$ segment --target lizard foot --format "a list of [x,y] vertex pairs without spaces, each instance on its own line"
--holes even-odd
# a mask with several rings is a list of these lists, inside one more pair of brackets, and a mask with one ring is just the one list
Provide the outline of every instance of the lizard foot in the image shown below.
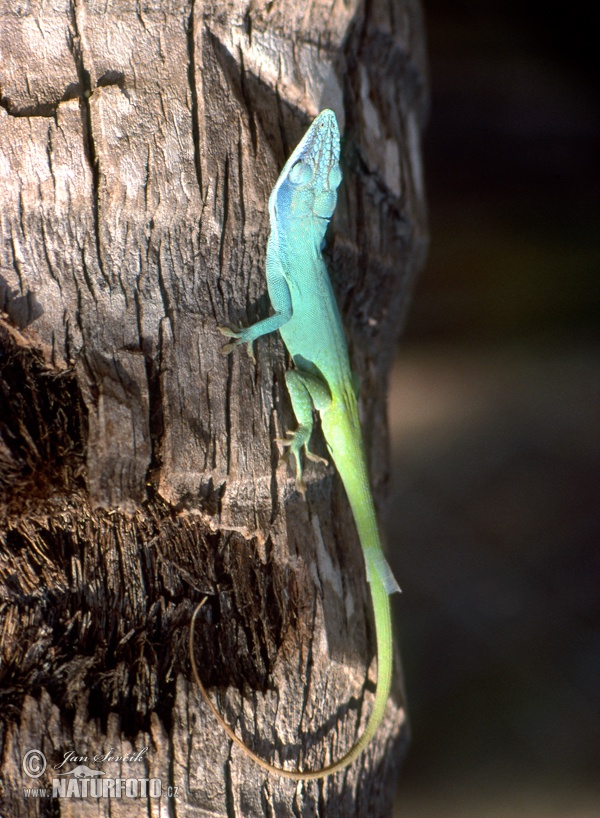
[[306,442],[306,436],[303,429],[294,431],[286,431],[287,438],[275,438],[275,442],[287,449],[283,456],[287,461],[293,456],[296,466],[296,489],[302,496],[304,500],[306,497],[306,485],[303,478],[303,472],[300,454],[303,447],[308,460],[328,465],[328,461],[310,451]]
[[284,460],[289,461],[290,456],[294,456],[297,461],[298,457],[297,446],[294,446],[295,440],[294,433],[290,432],[286,433],[292,437],[286,438],[276,437],[274,440],[275,443],[282,446],[284,450],[283,454],[281,455]]
[[289,431],[285,433],[290,437],[282,438],[275,438],[275,442],[285,447],[291,447],[295,455],[295,450],[300,450],[304,447],[305,454],[308,459],[313,462],[322,464],[327,466],[329,464],[328,460],[310,451],[306,443],[297,443],[296,438],[296,432]]
[[225,336],[228,337],[239,339],[242,333],[241,329],[234,329],[234,328],[222,325],[218,325],[217,328],[220,333]]
[[303,445],[302,440],[302,435],[298,435],[298,431],[294,432],[288,431],[285,438],[275,438],[275,442],[288,449],[283,456],[288,462],[291,456],[294,458],[296,467],[296,488],[305,500],[306,492],[306,486],[303,477],[303,472],[300,454],[301,449]]
[[240,342],[240,332],[226,326],[218,326],[217,328],[220,333],[225,336],[234,340],[228,343],[222,347],[222,354],[229,354]]
[[[244,342],[244,331],[224,326],[218,326],[217,328],[220,333],[225,336],[234,339],[223,346],[221,350],[223,354],[227,355],[233,351],[239,344]],[[253,352],[252,341],[248,341],[247,344],[248,353],[253,362],[257,363]]]
[[305,446],[305,453],[307,458],[313,462],[320,463],[326,466],[330,465],[329,464],[328,460],[320,456],[313,453]]
[[306,485],[302,476],[300,478],[296,477],[296,489],[301,495],[303,500],[306,501]]

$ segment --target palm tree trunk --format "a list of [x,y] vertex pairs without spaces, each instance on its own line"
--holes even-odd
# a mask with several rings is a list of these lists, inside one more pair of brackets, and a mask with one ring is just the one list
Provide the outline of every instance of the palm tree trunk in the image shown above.
[[[343,183],[328,248],[328,263],[346,326],[351,359],[362,382],[362,419],[376,501],[389,476],[384,398],[394,343],[426,241],[418,141],[425,103],[423,33],[419,5],[412,0],[294,4],[231,0],[228,4],[76,0],[42,4],[19,0],[0,13],[0,570],[2,816],[131,816],[388,815],[407,734],[399,678],[384,722],[369,751],[342,776],[301,786],[270,777],[240,754],[214,722],[192,681],[186,645],[192,611],[204,593],[210,597],[197,622],[196,655],[203,681],[241,737],[276,764],[318,766],[349,749],[371,706],[376,669],[371,611],[359,544],[343,490],[333,469],[308,468],[308,503],[302,502],[273,440],[293,423],[284,381],[286,356],[278,335],[256,344],[256,365],[243,353],[224,358],[217,324],[254,322],[268,311],[264,267],[268,227],[267,199],[282,164],[319,108],[334,107],[344,130]],[[99,790],[100,797],[77,798],[77,778],[59,776],[78,766],[102,772],[98,779],[135,779],[138,797]],[[46,795],[32,792],[64,777],[75,783]]]

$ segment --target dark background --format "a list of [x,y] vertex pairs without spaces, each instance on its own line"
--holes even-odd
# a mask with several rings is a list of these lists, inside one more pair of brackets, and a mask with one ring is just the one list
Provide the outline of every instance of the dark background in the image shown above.
[[600,133],[597,7],[575,1],[558,11],[514,2],[424,2],[431,73],[431,111],[424,147],[431,239],[428,263],[418,283],[391,384],[390,403],[394,465],[388,529],[389,551],[404,594],[393,601],[404,663],[413,739],[401,780],[396,814],[405,818],[469,816],[546,816],[574,818],[600,816],[600,273]]

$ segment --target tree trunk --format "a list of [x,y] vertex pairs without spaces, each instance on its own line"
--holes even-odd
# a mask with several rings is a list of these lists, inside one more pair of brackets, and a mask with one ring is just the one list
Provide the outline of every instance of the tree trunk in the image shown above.
[[[4,816],[70,815],[371,816],[389,813],[406,734],[401,686],[397,680],[383,725],[368,751],[343,774],[303,785],[269,776],[235,748],[216,724],[192,680],[186,647],[192,610],[205,593],[210,596],[197,621],[196,654],[202,678],[237,733],[260,754],[278,764],[315,768],[343,755],[366,722],[373,698],[376,669],[371,608],[361,551],[345,495],[333,467],[307,465],[307,503],[303,502],[273,439],[295,425],[284,383],[287,356],[278,334],[255,344],[256,364],[241,349],[224,358],[218,324],[248,325],[267,314],[265,262],[269,193],[285,160],[320,107],[334,107],[344,134],[342,186],[326,255],[345,324],[353,366],[361,380],[361,409],[376,501],[380,501],[389,474],[384,402],[393,346],[425,241],[419,146],[425,94],[422,21],[416,0],[309,3],[95,0],[0,1],[0,475],[2,690],[0,741]],[[101,772],[103,779],[155,779],[147,796],[104,791],[101,797],[76,798],[78,780],[65,774],[79,764]],[[26,788],[51,787],[53,779],[67,783],[53,795],[35,795]],[[41,758],[27,752],[42,751],[48,768],[36,779]],[[327,453],[318,432],[315,449]]]

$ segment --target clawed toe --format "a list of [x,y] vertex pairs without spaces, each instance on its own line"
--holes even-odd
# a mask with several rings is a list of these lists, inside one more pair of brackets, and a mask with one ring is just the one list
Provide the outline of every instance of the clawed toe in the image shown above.
[[296,489],[301,495],[304,501],[306,499],[306,485],[302,477],[296,479]]
[[[244,331],[226,326],[217,326],[218,331],[223,335],[233,340],[223,346],[221,352],[226,355],[232,352],[233,349],[245,341]],[[254,355],[252,341],[247,341],[247,347],[248,353],[253,362],[256,364],[256,359]]]
[[233,351],[240,341],[234,340],[224,345],[221,349],[222,354],[227,355]]
[[275,442],[280,445],[284,447],[289,447],[293,443],[294,439],[294,433],[289,431],[285,433],[290,437],[284,438],[279,437],[275,438]]
[[234,329],[227,326],[223,326],[219,325],[217,328],[219,332],[223,335],[227,337],[234,338],[240,338],[240,332]]
[[276,443],[284,448],[284,452],[282,458],[289,462],[292,455],[296,462],[296,488],[305,500],[306,497],[306,485],[303,479],[301,461],[301,451],[304,449],[307,459],[313,462],[322,464],[328,466],[328,461],[324,458],[311,452],[304,441],[305,437],[296,430],[295,432],[289,431],[286,432],[286,437],[278,437],[274,439]]
[[307,449],[305,449],[306,457],[313,462],[320,463],[324,465],[329,465],[327,460],[324,458],[311,452]]
[[235,339],[224,345],[221,349],[222,354],[227,355],[232,352],[235,347],[240,343],[239,339],[240,333],[233,329],[229,327],[225,326],[218,326],[217,328],[220,333],[226,337]]

